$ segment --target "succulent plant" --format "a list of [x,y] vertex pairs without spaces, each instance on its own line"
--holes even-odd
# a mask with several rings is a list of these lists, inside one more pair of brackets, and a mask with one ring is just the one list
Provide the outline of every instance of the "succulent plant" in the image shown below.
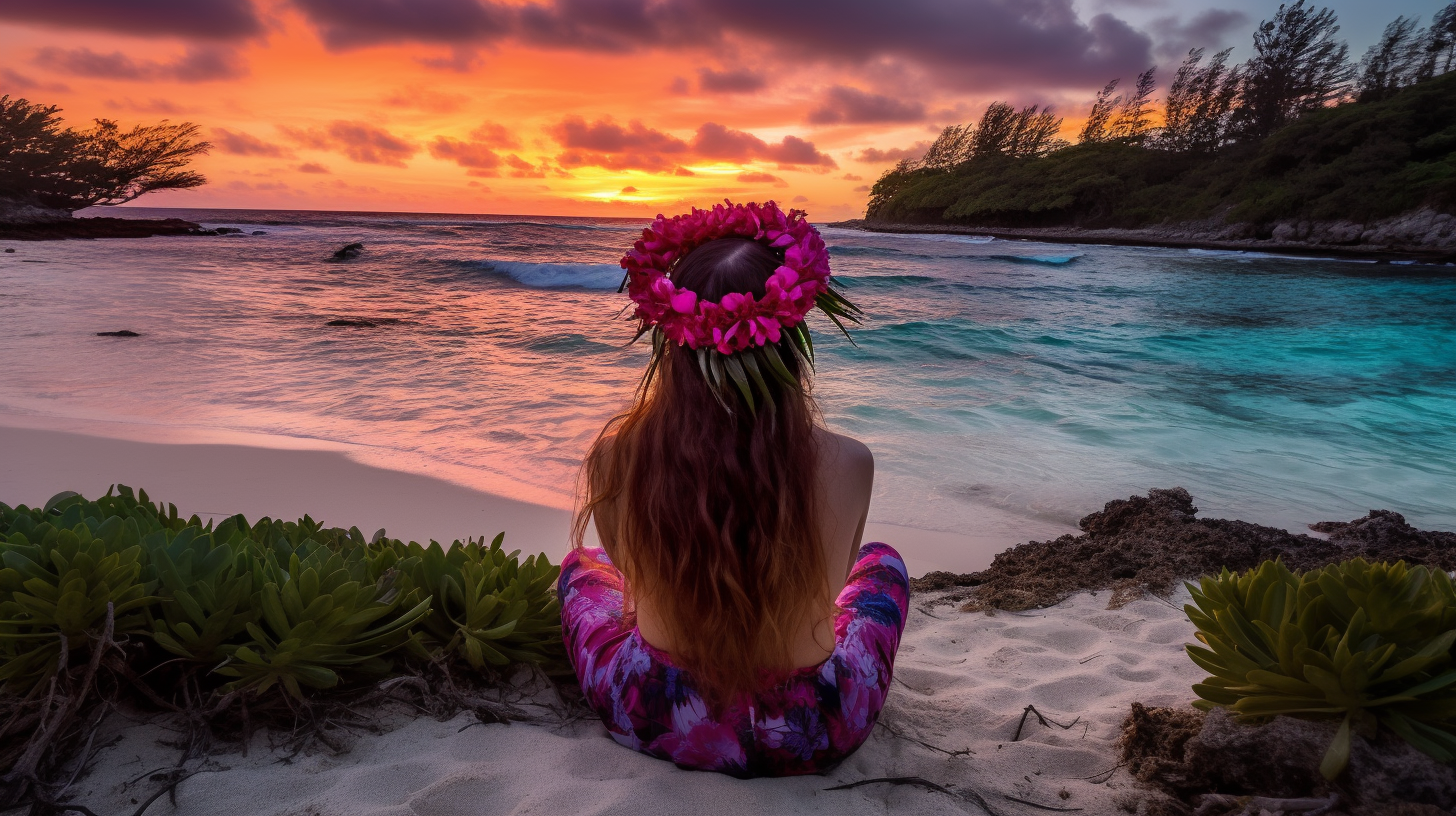
[[[277,686],[296,698],[309,689],[333,687],[348,675],[386,672],[391,652],[430,660],[446,653],[478,668],[503,666],[513,661],[557,664],[562,655],[555,583],[559,570],[542,555],[522,559],[501,547],[502,539],[423,545],[377,536],[369,542],[357,528],[327,527],[308,516],[289,522],[265,518],[250,524],[241,514],[214,523],[180,517],[175,506],[152,503],[146,492],[118,486],[92,502],[72,492],[60,493],[40,508],[0,506],[0,690],[31,689],[58,670],[63,640],[68,651],[82,648],[99,635],[110,602],[116,634],[149,635],[159,648],[202,670],[229,678],[222,688],[265,693]],[[129,650],[127,658],[138,675],[154,667],[145,650]]]
[[401,568],[415,584],[433,595],[433,609],[423,625],[434,650],[463,657],[473,668],[502,667],[513,661],[550,664],[561,656],[560,612],[555,587],[560,568],[549,563],[544,554],[518,560],[519,551],[505,552],[502,547],[503,533],[486,545],[473,539],[446,549],[433,540],[427,548],[415,543],[396,545],[401,557]]
[[250,640],[232,651],[230,661],[216,670],[219,674],[239,678],[225,688],[248,688],[263,694],[277,682],[295,698],[303,698],[302,686],[318,689],[337,686],[342,669],[380,675],[390,668],[383,655],[405,644],[411,637],[410,629],[429,612],[430,599],[415,591],[400,591],[393,570],[370,583],[364,551],[356,549],[346,554],[307,541],[289,557],[287,570],[280,569],[270,552],[262,561],[261,569],[268,575],[255,598],[262,620],[244,624]]
[[144,631],[145,617],[140,611],[158,600],[151,594],[152,584],[141,579],[143,550],[136,521],[113,516],[103,521],[80,517],[78,506],[73,504],[60,516],[59,523],[74,522],[68,528],[46,521],[37,525],[29,515],[16,517],[0,550],[0,658],[0,685],[25,689],[45,681],[69,661],[61,655],[90,646],[92,639],[100,637],[110,608],[115,636]]
[[1247,572],[1204,577],[1198,586],[1188,585],[1194,602],[1185,608],[1204,647],[1188,645],[1189,657],[1212,676],[1193,687],[1200,699],[1193,704],[1204,710],[1223,705],[1247,720],[1282,715],[1341,720],[1319,770],[1332,780],[1348,765],[1353,733],[1373,736],[1377,725],[1383,725],[1438,761],[1456,761],[1456,667],[1451,656],[1456,637],[1456,589],[1447,573],[1401,562],[1372,564],[1357,559],[1296,575],[1274,560]]

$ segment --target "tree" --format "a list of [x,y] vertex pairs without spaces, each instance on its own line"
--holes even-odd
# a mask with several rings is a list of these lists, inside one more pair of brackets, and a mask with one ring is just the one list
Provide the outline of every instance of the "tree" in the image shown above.
[[970,138],[970,155],[974,157],[1001,155],[1022,158],[1042,155],[1057,146],[1055,137],[1063,121],[1049,108],[1040,111],[1037,105],[1027,106],[1018,111],[1007,102],[993,102],[986,110]]
[[1323,107],[1346,96],[1354,68],[1348,63],[1348,44],[1334,38],[1340,29],[1335,14],[1327,8],[1316,10],[1305,5],[1305,0],[1298,0],[1292,5],[1281,4],[1272,20],[1263,21],[1254,34],[1254,56],[1244,66],[1244,82],[1236,120],[1242,136],[1250,138],[1261,138],[1307,111]]
[[207,142],[198,140],[199,128],[193,123],[140,125],[124,132],[115,121],[98,119],[92,128],[80,131],[63,127],[58,108],[12,98],[0,95],[0,196],[69,212],[95,205],[117,205],[156,190],[195,188],[207,182],[201,174],[187,169],[188,163],[211,148]]
[[1226,62],[1232,49],[1226,49],[1215,54],[1206,66],[1201,66],[1204,49],[1195,47],[1179,67],[1164,103],[1164,124],[1155,141],[1157,147],[1178,152],[1195,151],[1210,152],[1221,146],[1227,138],[1228,122],[1240,89],[1241,75],[1238,69],[1228,69]]
[[971,143],[975,128],[972,124],[947,126],[927,150],[916,166],[940,170],[949,169],[969,159]]
[[1417,20],[1400,16],[1386,26],[1380,40],[1369,48],[1361,61],[1357,87],[1357,100],[1363,102],[1383,100],[1417,79],[1423,62],[1426,35],[1417,32]]
[[1450,71],[1456,68],[1456,0],[1454,0],[1436,14],[1422,41],[1423,57],[1421,64],[1417,70],[1417,81],[1425,80]]
[[1146,139],[1151,127],[1151,113],[1150,97],[1155,87],[1155,76],[1156,65],[1146,70],[1138,76],[1133,92],[1124,99],[1117,110],[1116,116],[1108,128],[1109,138],[1139,144]]
[[1122,96],[1113,97],[1113,94],[1121,78],[1110,80],[1098,94],[1078,139],[1082,143],[1099,142],[1108,140],[1107,128],[1114,111],[1122,102]]

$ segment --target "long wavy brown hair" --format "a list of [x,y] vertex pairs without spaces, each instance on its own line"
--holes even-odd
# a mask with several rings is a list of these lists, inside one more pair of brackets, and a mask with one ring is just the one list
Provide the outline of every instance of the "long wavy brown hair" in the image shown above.
[[[627,581],[629,610],[641,599],[649,599],[671,637],[673,661],[692,675],[701,693],[712,702],[758,689],[792,667],[792,644],[805,622],[829,608],[831,599],[816,507],[818,452],[814,431],[818,413],[809,391],[808,366],[799,361],[786,339],[777,350],[800,384],[796,389],[766,377],[772,398],[751,409],[732,388],[715,394],[690,348],[661,343],[629,410],[608,422],[584,460],[578,509],[573,522],[573,545],[580,548],[591,519]],[[783,259],[764,244],[741,238],[723,238],[703,244],[683,257],[670,274],[676,284],[714,302],[732,291],[763,295],[766,281]]]

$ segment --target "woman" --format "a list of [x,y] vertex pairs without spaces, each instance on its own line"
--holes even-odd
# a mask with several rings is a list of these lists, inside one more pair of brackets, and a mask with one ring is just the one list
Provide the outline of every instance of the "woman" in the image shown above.
[[[654,222],[622,261],[641,334],[651,334],[654,352],[631,409],[607,424],[584,461],[582,503],[573,527],[574,549],[563,562],[559,588],[566,645],[587,700],[619,743],[686,767],[749,776],[815,773],[834,766],[866,740],[884,702],[908,606],[908,578],[898,554],[884,543],[859,546],[871,493],[874,461],[865,445],[822,428],[808,390],[812,350],[803,316],[816,304],[834,319],[853,319],[858,310],[829,288],[828,250],[800,211],[784,213],[771,203],[723,206]],[[583,547],[588,522],[594,522],[603,550]]]

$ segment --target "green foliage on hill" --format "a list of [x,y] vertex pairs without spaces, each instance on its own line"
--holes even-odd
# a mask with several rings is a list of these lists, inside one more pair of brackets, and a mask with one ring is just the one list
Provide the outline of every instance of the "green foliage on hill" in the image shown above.
[[875,183],[866,218],[882,222],[949,223],[991,227],[1078,226],[1087,227],[1137,227],[1221,216],[1226,222],[1264,224],[1283,219],[1367,220],[1393,216],[1423,206],[1456,212],[1456,73],[1447,73],[1404,88],[1384,99],[1313,110],[1262,139],[1233,142],[1211,152],[1168,150],[1153,142],[1114,140],[1085,142],[1038,156],[979,155],[949,167],[897,167]]
[[1456,761],[1456,670],[1451,649],[1456,640],[1456,587],[1445,572],[1399,562],[1371,564],[1357,559],[1297,575],[1275,560],[1243,573],[1203,577],[1199,586],[1188,585],[1194,602],[1185,608],[1204,646],[1188,646],[1189,657],[1212,676],[1194,688],[1200,699],[1193,704],[1205,710],[1223,705],[1247,720],[1283,715],[1341,721],[1319,770],[1332,780],[1348,765],[1353,733],[1372,737],[1377,726],[1387,727],[1418,749],[1442,762]]

